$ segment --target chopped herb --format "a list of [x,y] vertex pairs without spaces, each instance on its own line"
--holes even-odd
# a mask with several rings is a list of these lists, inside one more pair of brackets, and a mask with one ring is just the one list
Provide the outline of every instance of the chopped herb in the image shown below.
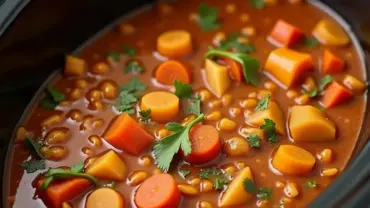
[[309,97],[312,98],[316,97],[318,94],[319,93],[317,89],[316,88],[310,91],[306,91],[308,90],[302,89],[301,92],[303,94],[308,94]]
[[107,53],[107,56],[112,58],[115,62],[119,62],[120,58],[120,53],[115,51],[111,51]]
[[220,49],[226,51],[230,49],[233,49],[241,53],[251,53],[255,51],[255,50],[254,46],[250,43],[247,43],[247,44],[239,42],[238,38],[241,36],[237,33],[230,33],[227,38],[226,40],[220,42],[219,50]]
[[257,134],[250,134],[249,136],[248,134],[247,140],[250,146],[254,147],[255,148],[259,148],[260,146],[260,142],[259,138]]
[[243,184],[244,186],[244,190],[249,193],[254,194],[256,194],[258,191],[258,189],[256,185],[251,179],[247,178],[248,179],[245,179],[243,183],[245,184]]
[[206,3],[201,3],[198,9],[199,21],[199,25],[203,31],[209,31],[217,29],[219,29],[221,25],[220,24],[218,21],[218,9],[209,7]]
[[252,7],[259,9],[260,9],[264,8],[265,4],[264,0],[250,0],[249,3]]
[[320,92],[324,91],[327,85],[333,81],[333,77],[329,75],[325,75],[319,82],[319,90]]
[[140,63],[134,60],[132,60],[128,62],[124,69],[124,73],[140,73],[144,71],[144,68],[139,64]]
[[42,186],[43,189],[46,189],[53,180],[56,179],[61,178],[61,179],[77,177],[80,178],[84,178],[89,180],[95,184],[96,185],[98,185],[98,181],[95,177],[85,173],[81,173],[83,172],[83,165],[81,169],[81,163],[79,163],[77,164],[72,166],[71,169],[57,168],[53,168],[48,170],[45,175],[46,178],[43,183]]
[[61,101],[65,100],[65,96],[61,91],[56,88],[50,87],[49,86],[46,90],[46,97],[40,101],[40,106],[47,109],[55,109],[55,108]]
[[41,153],[40,150],[43,144],[40,140],[41,139],[37,139],[37,141],[33,140],[34,139],[30,137],[26,137],[25,144],[25,145],[31,152],[35,154],[39,157],[43,159],[44,159],[44,157]]
[[205,54],[205,58],[208,58],[216,56],[226,57],[231,59],[241,64],[243,70],[243,74],[246,82],[251,84],[256,85],[259,83],[259,79],[258,72],[260,65],[259,61],[243,53],[233,53],[220,50],[212,49],[211,49]]
[[139,79],[135,77],[126,85],[122,86],[120,86],[120,92],[119,96],[116,100],[116,104],[115,107],[118,111],[122,113],[125,112],[129,114],[133,114],[135,113],[135,109],[133,105],[133,104],[137,102],[138,98],[140,92],[145,91],[146,87]]
[[317,186],[317,182],[315,181],[308,181],[306,184],[307,187],[310,188],[316,188]]
[[272,192],[271,188],[267,188],[263,187],[265,188],[260,188],[257,194],[257,198],[261,200],[269,200],[272,194]]
[[179,150],[181,148],[185,156],[191,154],[191,143],[189,137],[189,132],[192,127],[204,119],[204,114],[200,114],[197,118],[190,122],[187,126],[183,126],[180,124],[172,122],[166,124],[166,128],[170,131],[175,132],[171,135],[166,137],[159,141],[155,142],[153,149],[154,153],[155,161],[158,167],[165,172],[169,171],[170,164],[174,156]]
[[65,95],[59,90],[57,88],[49,87],[48,87],[46,91],[48,93],[49,93],[53,100],[57,103],[58,103],[64,100],[65,99]]
[[229,181],[224,178],[216,178],[214,186],[215,191],[216,190],[221,190],[223,189],[225,185],[227,185]]
[[114,181],[111,181],[111,182],[103,184],[101,187],[109,188],[114,189],[116,189],[117,185],[118,184]]
[[191,172],[191,170],[180,169],[178,170],[180,174],[183,178],[186,178]]
[[318,46],[319,46],[319,42],[313,37],[306,37],[304,40],[304,45],[310,48],[314,48]]
[[190,98],[193,92],[191,85],[184,83],[180,81],[175,80],[174,83],[176,97],[177,95],[180,98]]
[[139,113],[140,117],[140,121],[143,123],[149,123],[151,114],[151,109],[146,109],[148,110],[141,110]]
[[270,94],[267,94],[257,105],[255,109],[259,111],[262,111],[268,109],[270,98]]
[[265,129],[267,137],[268,137],[268,141],[271,143],[277,143],[279,140],[276,134],[275,123],[275,122],[267,118],[264,119],[265,123],[266,124],[261,125],[260,128],[261,129]]
[[134,47],[127,45],[123,45],[122,48],[123,52],[129,56],[132,57],[137,55],[137,49],[134,48]]
[[39,170],[42,170],[46,168],[45,161],[46,160],[42,159],[40,160],[36,160],[22,161],[24,162],[20,163],[20,166],[24,168],[25,169],[27,173],[33,173]]
[[83,172],[84,168],[84,162],[80,162],[71,166],[70,170],[75,173],[79,173]]
[[201,169],[200,174],[199,172],[199,177],[202,179],[210,179],[210,177],[215,176],[219,176],[223,174],[222,170],[218,168],[214,167],[212,168]]
[[194,114],[198,116],[201,114],[201,99],[199,95],[198,97],[194,97],[190,98],[190,105],[188,107],[188,112]]

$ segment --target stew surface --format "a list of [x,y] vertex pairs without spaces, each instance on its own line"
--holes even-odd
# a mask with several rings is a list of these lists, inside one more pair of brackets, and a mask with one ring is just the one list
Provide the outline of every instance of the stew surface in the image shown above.
[[84,207],[88,208],[153,207],[304,207],[324,190],[344,169],[353,151],[363,120],[366,87],[363,66],[358,52],[349,36],[336,20],[312,4],[299,1],[239,0],[184,1],[160,3],[128,17],[87,46],[76,56],[67,56],[64,71],[45,91],[16,132],[12,151],[9,190],[9,203],[11,207]]

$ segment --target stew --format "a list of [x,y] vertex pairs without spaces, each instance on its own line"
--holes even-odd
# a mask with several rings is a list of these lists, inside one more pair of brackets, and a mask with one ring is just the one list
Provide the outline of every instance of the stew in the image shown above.
[[282,1],[271,0],[229,1],[216,0],[206,2],[180,0],[148,7],[127,18],[101,35],[76,55],[67,55],[64,70],[46,89],[16,131],[11,152],[13,166],[10,170],[9,205],[13,207],[87,208],[158,207],[196,207],[200,208],[223,207],[305,207],[345,169],[356,143],[364,115],[366,87],[364,69],[359,50],[346,30],[331,16],[314,4],[298,0]]

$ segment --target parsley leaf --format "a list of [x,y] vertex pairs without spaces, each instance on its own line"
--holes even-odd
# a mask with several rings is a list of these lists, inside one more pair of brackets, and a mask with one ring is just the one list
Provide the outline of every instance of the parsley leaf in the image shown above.
[[327,85],[333,81],[333,77],[329,75],[325,75],[319,82],[319,90],[320,92],[324,91]]
[[185,179],[191,172],[191,170],[180,169],[178,170],[181,176]]
[[144,71],[144,69],[140,64],[140,63],[134,60],[130,60],[132,61],[129,61],[126,65],[124,69],[124,73],[131,73],[129,72],[136,73],[140,73]]
[[265,4],[264,0],[250,0],[249,3],[252,7],[259,9],[260,9],[264,8]]
[[129,45],[123,45],[122,48],[123,52],[129,56],[132,57],[137,55],[137,49],[136,49],[133,47]]
[[118,184],[114,181],[111,181],[111,182],[103,184],[101,187],[109,188],[114,189],[116,189],[117,185]]
[[270,94],[267,94],[264,98],[260,100],[260,101],[257,105],[255,109],[259,111],[262,111],[268,109],[270,98]]
[[231,59],[241,64],[243,72],[244,77],[246,82],[251,84],[256,85],[259,83],[259,79],[258,72],[260,65],[259,61],[256,59],[243,53],[233,53],[225,51],[213,49],[211,49],[205,54],[205,58],[207,58],[217,56],[226,57]]
[[46,160],[42,159],[40,160],[36,160],[22,161],[24,162],[20,163],[20,166],[24,168],[25,169],[27,173],[33,173],[39,170],[42,170],[46,168],[45,161]]
[[316,97],[319,93],[319,92],[316,88],[310,91],[305,90],[307,89],[302,89],[301,92],[303,94],[308,94],[309,97],[312,98]]
[[143,123],[149,123],[151,114],[151,109],[146,109],[148,110],[141,110],[139,113],[140,117],[140,121]]
[[84,162],[80,162],[71,166],[71,171],[75,173],[79,173],[83,172],[84,168]]
[[306,37],[304,40],[304,45],[310,48],[314,48],[318,46],[319,46],[319,42],[313,37]]
[[179,150],[181,148],[185,156],[191,154],[191,143],[189,137],[189,132],[192,127],[193,126],[204,119],[204,114],[200,114],[197,118],[192,121],[186,126],[180,127],[182,125],[172,122],[166,125],[166,127],[169,131],[176,130],[172,135],[166,137],[159,141],[155,142],[153,149],[156,164],[159,168],[165,172],[169,171],[170,164],[174,156]]
[[40,150],[43,144],[42,143],[39,138],[37,141],[34,140],[30,137],[26,137],[25,144],[26,147],[33,153],[39,156],[40,158],[44,159],[44,157],[41,153]]
[[210,179],[211,176],[219,176],[223,174],[222,170],[218,168],[214,167],[211,168],[201,169],[199,176],[202,179]]
[[252,194],[256,194],[258,191],[258,189],[256,185],[251,179],[247,178],[243,181],[244,189],[245,191]]
[[47,109],[55,109],[55,108],[61,101],[65,100],[65,96],[61,91],[56,88],[51,87],[47,87],[49,88],[46,88],[46,97],[39,102],[40,106]]
[[267,118],[264,119],[265,123],[266,124],[261,125],[260,128],[261,129],[265,129],[267,137],[268,137],[268,141],[271,143],[277,143],[279,140],[276,134],[275,123],[275,122]]
[[174,83],[176,97],[177,95],[180,98],[190,98],[193,92],[191,85],[184,83],[180,81],[175,80]]
[[50,87],[48,87],[46,91],[48,92],[46,93],[49,93],[53,100],[57,103],[61,102],[61,101],[65,100],[65,96],[61,91],[56,88]]
[[259,138],[257,134],[250,134],[249,136],[248,134],[247,140],[250,146],[254,147],[255,148],[259,148],[260,146],[260,142]]
[[123,91],[135,92],[144,91],[146,89],[146,85],[145,85],[141,82],[139,78],[135,77],[130,80],[130,82],[126,85],[120,86],[120,90]]
[[120,86],[120,93],[117,99],[116,100],[116,104],[115,106],[116,110],[122,113],[125,112],[129,114],[133,114],[135,113],[135,109],[133,105],[133,104],[137,102],[138,98],[140,92],[145,91],[146,87],[139,79],[135,77],[126,85],[122,86]]
[[187,112],[194,114],[198,116],[201,114],[201,99],[199,95],[198,97],[194,97],[190,98],[190,105],[189,105],[187,110],[189,111]]
[[226,185],[227,185],[229,181],[224,178],[216,178],[214,186],[215,191],[216,190],[222,190],[225,184]]
[[220,44],[219,49],[226,51],[230,49],[233,49],[237,51],[237,52],[246,53],[251,53],[255,51],[255,50],[254,46],[250,43],[246,44],[238,42],[238,38],[241,36],[237,33],[229,33],[229,34],[226,40],[221,41]]
[[120,58],[120,53],[115,51],[111,51],[107,53],[107,56],[112,58],[115,62],[119,62]]
[[265,188],[260,188],[260,189],[257,194],[257,198],[261,200],[269,200],[271,198],[272,192],[271,188],[269,188],[263,187]]
[[220,24],[218,21],[218,9],[209,7],[206,3],[201,3],[198,9],[199,21],[199,25],[203,31],[207,31],[214,30],[220,28]]
[[309,188],[316,188],[317,186],[317,182],[315,181],[307,181],[306,186]]

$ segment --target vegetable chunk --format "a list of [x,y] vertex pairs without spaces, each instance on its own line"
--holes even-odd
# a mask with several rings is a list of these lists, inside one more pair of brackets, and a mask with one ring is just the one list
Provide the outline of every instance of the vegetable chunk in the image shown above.
[[179,98],[175,95],[169,92],[161,91],[157,91],[146,94],[142,97],[141,104],[140,106],[141,110],[146,110],[150,109],[151,111],[151,119],[155,121],[162,122],[168,121],[174,119],[172,118],[176,117],[179,112]]
[[334,123],[325,117],[324,113],[318,109],[314,107],[309,105],[303,106],[295,106],[291,108],[290,114],[289,127],[292,138],[296,141],[307,141],[314,142],[327,141],[334,140],[336,135],[336,129]]
[[324,52],[322,70],[323,73],[334,73],[343,72],[345,68],[345,63],[342,59],[335,55],[330,51],[329,50],[325,50]]
[[205,68],[206,75],[207,81],[211,89],[210,89],[217,97],[221,97],[227,90],[230,86],[231,83],[230,80],[227,67],[220,65],[213,61],[209,59],[206,59]]
[[315,158],[311,153],[300,147],[293,145],[281,145],[276,152],[273,159],[272,163],[274,167],[282,173],[286,175],[302,175],[306,174],[311,171],[313,167],[315,164]]
[[66,76],[80,76],[84,74],[87,69],[87,64],[85,60],[77,57],[71,56],[67,56],[65,65],[64,74]]
[[153,136],[148,133],[133,119],[126,113],[119,115],[118,117],[109,128],[103,137],[109,143],[115,147],[119,149],[125,150],[127,152],[134,155],[138,155],[152,144],[154,140]]
[[158,68],[155,73],[155,77],[158,82],[162,84],[168,85],[172,85],[173,84],[175,80],[180,81],[184,83],[190,83],[191,78],[190,74],[190,70],[182,63],[178,61],[173,60],[169,60],[161,64]]
[[270,74],[288,88],[296,84],[303,79],[304,74],[309,71],[313,68],[313,63],[311,55],[304,53],[297,52],[286,48],[280,48],[272,51],[269,56],[265,64],[265,71]]
[[120,193],[111,188],[99,188],[91,193],[88,198],[86,202],[86,208],[125,208],[125,205],[124,200]]
[[276,45],[280,47],[288,47],[298,43],[300,41],[304,38],[304,33],[298,28],[294,26],[283,20],[278,20],[275,25],[271,32],[269,37],[269,41]]
[[252,194],[245,191],[244,186],[244,181],[247,179],[253,180],[253,177],[251,171],[249,167],[245,167],[245,168],[241,170],[238,174],[231,182],[222,196],[220,202],[219,206],[221,207],[225,207],[239,205],[244,203],[248,201],[252,196]]
[[172,30],[164,33],[159,36],[157,40],[157,49],[159,53],[167,57],[172,58],[178,58],[182,57],[191,53],[192,49],[192,43],[191,36],[189,32],[184,30]]
[[344,46],[348,44],[349,44],[350,40],[348,35],[347,34],[339,25],[332,21],[331,20],[323,19],[324,20],[320,20],[313,30],[312,33],[315,38],[322,44],[330,46]]
[[95,160],[93,162],[90,166],[87,167],[86,172],[88,174],[96,177],[100,179],[108,180],[121,181],[123,180],[127,169],[125,164],[117,154],[112,150],[111,150],[99,157]]
[[324,93],[324,95],[321,101],[324,106],[324,107],[329,108],[347,101],[351,99],[353,95],[351,91],[347,89],[337,82],[335,81],[333,81],[326,89]]
[[280,135],[285,135],[285,125],[284,116],[282,111],[278,104],[274,101],[269,101],[269,105],[267,109],[260,111],[256,111],[247,119],[247,123],[248,123],[254,126],[260,126],[264,124],[265,123],[265,119],[267,118],[275,122],[275,126],[277,133],[282,134]]

